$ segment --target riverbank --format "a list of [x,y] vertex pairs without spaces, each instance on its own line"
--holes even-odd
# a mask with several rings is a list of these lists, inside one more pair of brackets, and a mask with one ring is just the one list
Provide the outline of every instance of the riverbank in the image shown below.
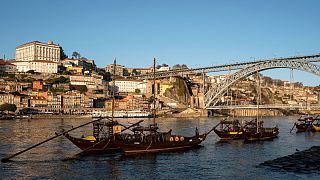
[[65,115],[63,114],[59,115],[55,115],[39,114],[36,114],[32,115],[30,119],[57,119],[61,118],[66,119],[90,119],[93,118],[89,115]]
[[274,159],[275,160],[269,160],[262,163],[258,166],[265,166],[270,167],[275,169],[279,169],[292,172],[299,173],[305,173],[303,174],[310,173],[319,173],[320,169],[320,146],[314,146],[306,150],[301,151],[297,150],[298,152],[294,153],[294,154]]
[[[171,118],[190,118],[209,117],[207,116],[216,117],[226,116],[245,117],[253,117],[257,115],[256,112],[258,111],[252,109],[248,110],[239,110],[235,111],[229,110],[216,110],[212,111],[204,109],[198,109],[189,108],[185,109],[179,109],[167,111],[158,111],[157,114],[158,117]],[[262,116],[297,116],[307,114],[311,115],[315,115],[320,114],[320,112],[316,111],[309,111],[303,112],[294,110],[272,109],[274,110],[262,109],[260,110],[259,111],[259,115]],[[80,115],[58,114],[60,115],[53,114],[47,115],[49,114],[35,114],[31,115],[32,120],[33,119],[45,118],[50,119],[55,119],[59,118],[72,119],[86,118],[91,119],[91,115],[87,114],[88,115]]]

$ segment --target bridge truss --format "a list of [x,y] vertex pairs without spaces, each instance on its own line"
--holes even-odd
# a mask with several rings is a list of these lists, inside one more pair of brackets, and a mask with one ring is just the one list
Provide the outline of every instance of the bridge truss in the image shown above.
[[[247,77],[257,72],[258,72],[270,69],[279,68],[288,68],[300,70],[308,72],[320,76],[320,66],[310,62],[315,62],[315,57],[311,56],[307,57],[303,58],[300,57],[296,58],[287,58],[270,60],[262,61],[252,64],[251,64],[235,73],[231,75],[227,78],[218,84],[212,86],[209,90],[205,95],[205,101],[204,99],[205,109],[209,109],[214,106],[219,102],[221,98],[226,92],[227,88],[236,82],[240,79]],[[317,58],[319,61],[319,56]]]
[[[167,71],[163,71],[157,72],[155,74],[155,78],[160,78],[176,76],[183,76],[191,73],[195,74],[200,73],[219,72],[224,71],[237,70],[249,67],[249,66],[254,65],[260,63],[271,61],[295,60],[297,61],[320,62],[320,54],[316,54],[316,55],[303,56],[299,56],[283,58],[270,59],[264,60],[252,61],[237,63],[229,64],[214,66],[205,67],[189,69],[179,69]],[[150,73],[152,74],[147,74],[134,76],[126,77],[129,79],[152,79],[154,74]]]

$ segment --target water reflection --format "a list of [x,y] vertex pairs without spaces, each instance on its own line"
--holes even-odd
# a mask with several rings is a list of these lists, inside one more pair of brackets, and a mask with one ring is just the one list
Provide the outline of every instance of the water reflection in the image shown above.
[[[199,148],[181,152],[162,153],[138,156],[124,156],[120,153],[116,154],[109,154],[85,156],[81,156],[74,160],[68,161],[60,161],[66,157],[70,157],[81,151],[71,143],[65,137],[60,137],[53,140],[13,159],[13,162],[0,164],[1,171],[0,178],[7,177],[11,179],[28,178],[59,179],[79,178],[82,179],[215,179],[219,178],[230,179],[258,179],[281,178],[291,179],[308,178],[315,178],[317,175],[304,175],[287,172],[282,172],[271,170],[267,168],[255,168],[259,163],[282,156],[294,153],[297,149],[302,150],[306,149],[314,145],[318,145],[320,141],[320,133],[290,133],[293,124],[297,117],[269,117],[263,119],[266,126],[273,126],[277,124],[280,130],[279,137],[270,141],[254,143],[245,143],[242,141],[219,141],[219,138],[213,133],[209,135]],[[1,158],[42,141],[47,138],[51,137],[62,128],[68,129],[89,121],[88,119],[33,119],[30,121],[25,120],[13,121],[0,121],[0,156]],[[221,118],[181,119],[172,118],[168,119],[161,118],[158,123],[162,131],[168,131],[171,127],[175,133],[182,134],[188,136],[193,135],[197,126],[200,132],[207,131],[217,124]],[[86,132],[92,130],[92,126],[87,126],[72,133],[77,136],[80,136]],[[132,119],[128,120],[119,120],[121,123],[126,124],[138,121],[137,119]],[[240,118],[240,121],[245,120],[249,120],[252,118]],[[143,123],[148,124],[152,120],[147,120]],[[255,176],[259,173],[259,177]]]

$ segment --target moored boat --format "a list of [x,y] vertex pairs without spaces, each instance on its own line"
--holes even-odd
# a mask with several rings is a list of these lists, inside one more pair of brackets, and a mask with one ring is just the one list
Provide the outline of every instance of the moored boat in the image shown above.
[[[67,133],[63,133],[63,135],[79,148],[86,152],[112,152],[122,150],[126,154],[146,153],[168,151],[172,151],[188,149],[195,147],[205,140],[207,136],[213,129],[213,128],[208,132],[202,134],[196,129],[195,135],[189,137],[171,134],[171,130],[167,132],[161,132],[157,130],[159,129],[155,121],[156,115],[155,110],[156,106],[155,95],[155,80],[153,80],[153,86],[152,90],[153,98],[153,111],[152,115],[153,119],[153,123],[148,126],[141,126],[140,124],[142,120],[127,127],[119,124],[118,122],[113,119],[115,114],[114,107],[114,90],[113,93],[113,99],[111,117],[107,122],[100,121],[93,123],[93,132],[90,136],[78,138],[74,137]],[[124,130],[129,130],[133,133],[125,133]],[[155,64],[154,66],[154,73],[155,71]]]
[[160,132],[156,130],[158,129],[157,125],[150,125],[146,127],[139,127],[133,128],[133,135],[131,135],[131,138],[127,138],[122,141],[121,149],[123,150],[125,154],[132,154],[151,153],[168,151],[172,151],[183,150],[193,148],[197,146],[206,139],[207,136],[212,130],[206,133],[200,135],[197,129],[194,136],[189,137],[178,135],[171,134],[171,130],[167,132]]
[[258,71],[257,74],[257,79],[258,77],[257,86],[257,95],[258,93],[257,102],[257,118],[254,120],[249,124],[249,128],[244,128],[243,132],[245,141],[258,141],[269,140],[277,137],[279,133],[279,128],[276,126],[272,128],[265,128],[262,121],[259,120],[259,107],[261,99],[261,92],[260,77]]
[[269,140],[277,137],[279,133],[279,130],[277,126],[276,126],[272,128],[267,128],[263,127],[263,121],[258,121],[256,118],[257,127],[255,128],[244,128],[244,137],[245,141],[254,141]]
[[320,125],[319,124],[315,125],[317,124],[312,124],[312,128],[311,126],[312,130],[312,131],[316,132],[320,132]]
[[[153,102],[153,123],[148,126],[137,126],[132,129],[133,134],[131,139],[123,139],[121,147],[125,154],[132,154],[153,153],[157,152],[170,151],[183,150],[193,148],[197,146],[204,141],[209,133],[215,129],[213,128],[208,132],[200,135],[197,128],[194,136],[189,137],[178,135],[171,134],[171,130],[168,132],[162,132],[158,131],[159,128],[156,123],[156,113],[155,80],[155,74],[153,76],[152,88]],[[155,73],[155,59],[154,58],[153,71]]]
[[244,139],[243,129],[242,124],[238,121],[240,120],[221,120],[214,128],[214,132],[218,135],[221,140],[231,140]]
[[89,136],[86,137],[82,136],[81,138],[72,136],[68,133],[63,133],[64,136],[68,139],[75,145],[83,151],[100,153],[101,152],[113,152],[120,151],[120,147],[117,141],[122,136],[118,136],[119,131],[113,131],[116,129],[120,129],[121,132],[121,128],[117,122],[118,121],[109,121],[107,122],[99,121],[94,123],[93,124],[93,134]]
[[319,120],[320,119],[319,115],[317,116],[311,116],[307,115],[309,116],[303,116],[299,117],[298,121],[296,123],[295,121],[294,127],[296,127],[297,131],[296,131],[297,133],[301,132],[305,132],[310,131],[318,132],[320,131],[320,127]]

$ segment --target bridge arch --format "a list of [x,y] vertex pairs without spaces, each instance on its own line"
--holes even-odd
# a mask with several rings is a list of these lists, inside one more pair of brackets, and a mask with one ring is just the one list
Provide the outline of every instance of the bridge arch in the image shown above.
[[246,77],[247,77],[257,72],[264,71],[269,69],[282,68],[289,68],[304,71],[320,76],[320,66],[309,62],[307,61],[286,59],[288,60],[271,60],[258,63],[247,67],[240,70],[233,74],[228,78],[220,82],[220,83],[216,85],[211,87],[209,91],[205,94],[204,101],[205,108],[209,108],[210,106],[214,106],[219,102],[221,98],[225,93],[228,87],[232,85],[240,79]]

